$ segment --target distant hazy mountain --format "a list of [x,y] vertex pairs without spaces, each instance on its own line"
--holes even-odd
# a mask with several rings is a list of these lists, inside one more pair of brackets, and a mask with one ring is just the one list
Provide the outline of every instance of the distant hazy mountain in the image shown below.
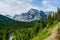
[[40,20],[41,17],[46,17],[46,16],[45,12],[34,9],[30,9],[27,13],[21,13],[21,15],[16,15],[12,18],[19,21],[29,21],[36,20]]
[[7,17],[12,19],[14,18],[10,15],[4,15]]

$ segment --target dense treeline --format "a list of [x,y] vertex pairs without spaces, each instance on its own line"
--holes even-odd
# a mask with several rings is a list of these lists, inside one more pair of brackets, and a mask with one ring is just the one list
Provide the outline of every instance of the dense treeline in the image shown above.
[[12,40],[31,40],[36,36],[37,36],[38,33],[42,31],[44,31],[42,30],[46,27],[49,28],[53,23],[54,21],[59,20],[60,20],[60,9],[58,9],[58,11],[54,13],[53,12],[53,16],[50,12],[47,16],[48,17],[44,17],[39,20],[41,21],[28,22],[21,22],[10,19],[4,16],[0,15],[0,40],[9,40],[10,36],[13,36]]

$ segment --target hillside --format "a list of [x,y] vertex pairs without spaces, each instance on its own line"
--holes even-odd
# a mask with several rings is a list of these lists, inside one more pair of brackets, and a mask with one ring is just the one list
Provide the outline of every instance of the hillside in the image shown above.
[[16,27],[21,27],[19,28],[24,27],[30,27],[34,25],[34,22],[23,22],[14,20],[9,18],[2,15],[0,15],[0,27],[3,26],[5,27],[6,25]]
[[[13,40],[21,40],[19,39],[24,40],[28,40],[32,38],[33,36],[34,38],[34,34],[35,36],[38,32],[37,33],[38,27],[39,25],[39,21],[26,22],[17,21],[9,18],[2,15],[0,15],[0,40],[9,40],[10,36],[13,35],[13,37],[14,35]],[[35,25],[36,23],[37,25]],[[36,26],[36,27],[35,28],[35,26]],[[38,24],[37,24],[37,23],[38,23]]]
[[[59,23],[49,31],[51,32],[51,35],[49,36],[45,39],[44,40],[58,40],[57,34],[58,35],[58,32],[60,34],[59,32],[60,30],[59,30],[59,26],[60,24]],[[59,31],[58,30],[59,30]]]
[[56,34],[60,32],[58,32],[59,28],[59,24],[60,25],[57,20],[56,22],[55,20],[54,25],[53,23],[50,27],[49,25],[49,28],[47,27],[43,30],[39,32],[37,36],[36,36],[31,40],[57,40],[58,39],[57,35],[59,34]]

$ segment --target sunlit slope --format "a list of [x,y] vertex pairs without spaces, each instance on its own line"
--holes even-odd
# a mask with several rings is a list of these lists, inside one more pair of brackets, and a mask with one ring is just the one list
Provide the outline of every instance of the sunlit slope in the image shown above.
[[43,40],[60,40],[60,22],[54,27],[52,27],[54,28],[49,31],[51,31],[51,35],[49,36],[45,39]]
[[57,40],[57,36],[58,30],[58,23],[59,25],[58,20],[57,20],[49,27],[47,27],[43,30],[38,33],[36,37],[35,37],[31,40],[55,40],[56,37],[56,40]]

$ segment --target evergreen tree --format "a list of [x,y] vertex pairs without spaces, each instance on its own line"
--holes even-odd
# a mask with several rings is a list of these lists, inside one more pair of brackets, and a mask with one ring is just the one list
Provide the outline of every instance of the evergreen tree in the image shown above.
[[48,22],[48,26],[50,26],[53,22],[52,16],[50,12],[48,15],[47,22]]
[[60,20],[60,9],[58,7],[57,9],[57,18],[59,22]]
[[41,18],[40,23],[40,29],[42,29],[46,27],[47,26],[45,18]]
[[52,17],[54,22],[56,19],[57,21],[57,13],[55,13],[57,12],[53,13],[53,17]]

